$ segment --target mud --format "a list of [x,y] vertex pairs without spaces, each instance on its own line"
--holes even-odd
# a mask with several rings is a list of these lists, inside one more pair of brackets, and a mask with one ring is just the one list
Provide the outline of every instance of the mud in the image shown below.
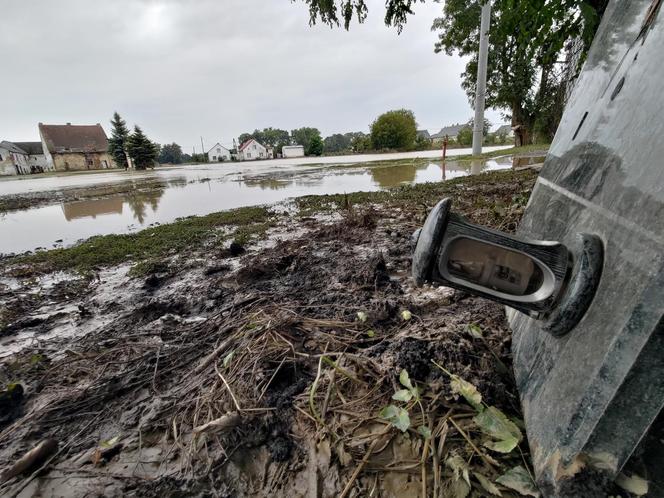
[[[20,279],[20,268],[10,263],[1,269],[10,281],[3,290],[2,336],[14,349],[0,361],[0,389],[20,384],[23,393],[10,417],[0,417],[0,468],[5,468],[44,439],[52,438],[60,442],[59,450],[38,475],[22,475],[0,485],[1,494],[27,496],[340,496],[410,496],[446,496],[457,478],[444,462],[455,454],[491,478],[529,458],[526,441],[514,455],[493,454],[495,469],[484,463],[446,417],[452,417],[480,447],[481,437],[467,425],[473,412],[450,389],[449,379],[430,360],[477,386],[486,402],[519,419],[518,396],[511,375],[510,338],[502,306],[442,288],[414,288],[408,276],[410,233],[421,224],[427,206],[403,202],[342,206],[336,216],[285,214],[269,234],[271,240],[212,251],[202,246],[149,263],[148,274],[136,275],[127,264],[69,278],[49,287],[32,277]],[[461,185],[455,193],[458,207],[472,219],[505,229],[515,228],[524,206],[519,198],[533,186],[532,174],[518,182]],[[404,368],[422,392],[422,414],[413,406],[411,430],[402,434],[377,415],[399,387],[398,374]],[[434,452],[416,430],[417,425],[432,427]],[[239,412],[238,422],[229,428],[209,424]],[[484,496],[480,483],[472,480],[472,496]],[[481,339],[470,333],[470,325],[481,328]],[[413,316],[407,321],[401,313],[407,309]]]

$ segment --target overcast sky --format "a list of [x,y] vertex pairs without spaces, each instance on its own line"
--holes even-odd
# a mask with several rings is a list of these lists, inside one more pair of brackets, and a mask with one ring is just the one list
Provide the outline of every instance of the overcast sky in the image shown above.
[[[194,144],[199,151],[201,135],[207,147],[218,141],[228,144],[242,132],[271,126],[289,130],[303,126],[315,126],[326,136],[335,132],[364,131],[379,113],[402,107],[414,110],[420,128],[438,130],[441,126],[468,120],[473,114],[459,80],[465,61],[432,51],[436,36],[429,28],[442,7],[434,2],[419,5],[401,35],[383,25],[384,0],[369,0],[369,17],[364,25],[354,25],[349,32],[324,26],[309,27],[307,5],[289,0],[2,0],[0,48],[4,61],[1,79],[0,139],[21,141],[38,140],[37,123],[101,123],[109,133],[108,121],[115,109],[131,124],[139,124],[152,140],[162,143],[178,142],[189,153]],[[501,122],[500,114],[491,110],[487,115],[494,124]]]

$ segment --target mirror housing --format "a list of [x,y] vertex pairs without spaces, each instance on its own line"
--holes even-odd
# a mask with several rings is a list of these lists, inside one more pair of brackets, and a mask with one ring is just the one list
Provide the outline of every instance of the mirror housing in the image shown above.
[[553,241],[532,241],[472,224],[459,215],[451,212],[451,199],[443,199],[430,212],[422,228],[414,234],[411,243],[413,250],[412,275],[417,285],[432,282],[455,288],[502,303],[538,319],[546,320],[555,316],[554,322],[546,323],[544,328],[554,335],[563,335],[576,325],[587,309],[598,284],[603,260],[602,244],[598,238],[584,234],[579,237],[577,257],[563,244]]

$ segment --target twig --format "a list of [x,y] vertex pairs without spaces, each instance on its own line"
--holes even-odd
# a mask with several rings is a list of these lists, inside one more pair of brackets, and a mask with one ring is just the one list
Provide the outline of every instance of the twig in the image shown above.
[[379,439],[378,437],[373,440],[363,458],[354,471],[339,497],[340,498],[345,498],[350,492],[358,476],[368,461]]
[[449,420],[454,426],[457,430],[466,440],[472,448],[493,471],[495,468],[491,461],[486,457],[472,441],[466,433],[456,423],[453,418],[449,418]]
[[216,372],[221,379],[229,393],[235,405],[238,412],[242,412],[242,410],[230,387],[228,383],[223,376],[219,371],[216,364],[214,366]]
[[314,381],[311,387],[309,395],[309,406],[312,414],[315,419],[320,425],[324,426],[323,422],[316,410],[314,397],[317,389],[320,378],[322,367],[323,360],[324,356],[321,356],[318,363],[317,373]]
[[[193,373],[196,374],[200,373],[216,359],[228,346],[232,340],[233,336],[228,337],[211,353],[194,369]],[[222,329],[219,333],[220,335],[229,332],[235,328],[235,325],[230,325]]]

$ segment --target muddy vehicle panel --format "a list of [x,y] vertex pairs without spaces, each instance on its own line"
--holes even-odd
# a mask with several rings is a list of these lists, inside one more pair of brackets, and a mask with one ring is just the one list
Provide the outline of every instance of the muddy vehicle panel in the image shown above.
[[599,235],[604,244],[604,265],[596,295],[581,322],[565,337],[555,337],[542,331],[542,322],[516,312],[510,312],[516,379],[521,395],[535,469],[545,493],[559,493],[566,479],[584,473],[581,469],[599,468],[613,477],[627,461],[659,413],[664,400],[662,342],[662,318],[664,310],[664,269],[661,264],[664,245],[664,147],[660,138],[664,129],[664,100],[662,96],[664,28],[658,1],[611,2],[581,73],[519,229],[520,236],[572,244],[578,233]]

